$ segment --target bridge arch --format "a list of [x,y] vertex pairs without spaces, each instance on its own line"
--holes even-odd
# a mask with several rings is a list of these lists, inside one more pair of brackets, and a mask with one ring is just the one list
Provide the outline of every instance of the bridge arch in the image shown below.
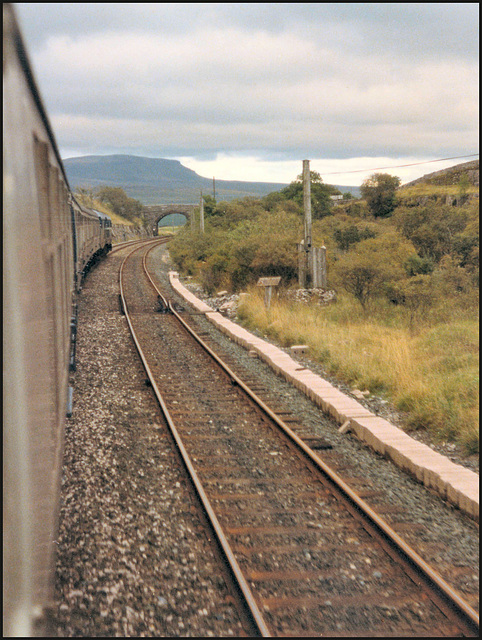
[[173,214],[180,214],[185,216],[189,222],[194,211],[195,205],[177,204],[170,204],[168,205],[161,205],[145,206],[142,213],[146,218],[148,220],[149,226],[154,235],[158,235],[158,225],[160,221],[167,216]]

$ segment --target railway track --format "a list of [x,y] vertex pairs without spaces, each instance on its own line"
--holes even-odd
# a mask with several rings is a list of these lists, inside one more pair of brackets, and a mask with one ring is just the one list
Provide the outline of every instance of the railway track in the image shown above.
[[[303,440],[282,418],[282,408],[275,412],[231,369],[225,367],[199,336],[195,337],[175,305],[169,304],[148,273],[147,256],[153,244],[144,248],[136,246],[125,259],[120,270],[121,298],[126,315],[147,373],[200,500],[244,604],[249,634],[254,629],[261,636],[282,635],[435,636],[478,635],[478,616],[439,575],[412,550],[320,457],[323,441]],[[139,273],[141,262],[145,276]]]

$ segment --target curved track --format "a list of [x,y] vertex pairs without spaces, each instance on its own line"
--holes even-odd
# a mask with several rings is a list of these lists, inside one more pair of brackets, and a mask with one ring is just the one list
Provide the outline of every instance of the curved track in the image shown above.
[[[258,633],[264,636],[321,634],[374,635],[478,635],[478,615],[304,442],[192,331],[180,314],[156,286],[145,265],[152,243],[143,254],[144,283],[140,279],[134,262],[141,247],[134,247],[120,269],[121,298],[132,334],[152,386],[217,539]],[[391,576],[386,583],[378,577]]]

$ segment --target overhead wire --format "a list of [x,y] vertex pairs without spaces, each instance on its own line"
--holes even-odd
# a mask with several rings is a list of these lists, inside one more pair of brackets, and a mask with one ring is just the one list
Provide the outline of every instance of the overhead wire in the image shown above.
[[466,158],[474,157],[479,155],[478,153],[467,155],[452,157],[420,162],[411,163],[399,165],[381,167],[352,170],[332,172],[323,172],[322,174],[323,176],[330,175],[334,175],[354,173],[374,171],[407,167],[433,163],[452,160]]

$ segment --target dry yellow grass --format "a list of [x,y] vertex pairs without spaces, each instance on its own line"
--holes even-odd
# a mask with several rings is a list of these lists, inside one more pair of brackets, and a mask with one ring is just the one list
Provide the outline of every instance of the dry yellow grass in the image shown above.
[[112,224],[132,226],[134,223],[116,214],[107,206],[103,203],[98,200],[89,198],[90,197],[84,197],[76,193],[76,198],[85,206],[96,210],[109,216],[112,220]]
[[343,299],[334,305],[323,307],[284,302],[274,299],[268,314],[258,290],[253,289],[243,302],[239,312],[242,322],[248,327],[257,329],[285,346],[301,343],[309,344],[311,356],[322,364],[327,372],[358,388],[380,394],[390,400],[407,415],[406,426],[410,429],[427,429],[441,439],[460,441],[471,452],[478,451],[478,325],[475,319],[454,320],[431,327],[422,328],[415,334],[400,322],[400,309],[394,309],[392,318],[386,309],[381,318],[364,316],[353,301]]

